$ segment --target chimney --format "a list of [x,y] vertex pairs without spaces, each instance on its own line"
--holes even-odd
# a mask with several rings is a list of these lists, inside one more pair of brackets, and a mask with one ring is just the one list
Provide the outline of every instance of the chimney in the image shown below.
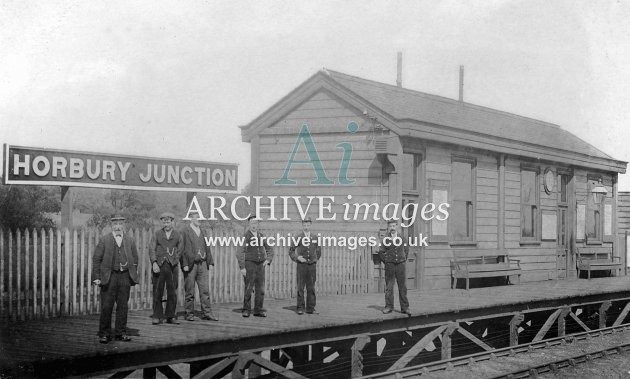
[[402,87],[402,52],[398,52],[397,55],[397,79],[396,81],[397,87]]
[[459,72],[459,101],[463,103],[464,85],[464,66],[462,65],[460,65]]

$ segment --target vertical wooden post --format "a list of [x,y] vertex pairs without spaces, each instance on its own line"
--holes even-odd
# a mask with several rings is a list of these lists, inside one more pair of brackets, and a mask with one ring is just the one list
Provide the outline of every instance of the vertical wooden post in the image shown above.
[[71,309],[70,314],[77,314],[77,308],[78,310],[77,301],[78,283],[77,279],[78,263],[78,256],[79,250],[77,240],[78,242],[78,236],[76,228],[72,233],[72,252],[71,250],[72,258],[72,268],[71,272],[72,276],[72,296]]
[[69,316],[70,300],[70,273],[71,267],[70,252],[70,233],[68,229],[64,229],[64,266],[63,270],[64,274],[63,299],[64,299],[63,306],[63,313]]
[[40,304],[40,313],[42,317],[46,317],[48,313],[46,310],[46,300],[45,302],[46,296],[45,288],[46,280],[46,253],[47,255],[46,246],[46,235],[45,231],[42,227],[40,230],[41,244],[41,255],[42,253],[41,260],[41,289],[40,297],[41,295]]
[[16,235],[16,253],[17,267],[16,271],[17,287],[17,311],[18,319],[21,319],[22,313],[22,304],[21,300],[22,294],[22,285],[21,264],[22,246],[21,241],[22,237],[20,229],[18,229]]
[[4,235],[4,229],[0,228],[0,319],[4,314],[4,298],[5,286],[4,284],[5,278],[4,272],[5,262]]
[[61,286],[62,264],[62,237],[61,230],[57,228],[56,234],[57,240],[56,259],[57,257],[56,274],[56,292],[55,311],[55,315],[61,315]]
[[37,230],[33,228],[32,234],[33,232],[33,292],[32,290],[33,296],[33,300],[32,315],[36,317],[39,313],[38,312],[38,300],[37,296],[38,290],[38,253],[37,255],[38,249],[38,239]]
[[24,310],[22,314],[22,319],[29,318],[30,314],[30,277],[31,279],[30,270],[30,232],[27,227],[25,230],[24,254],[25,258],[25,273],[24,280],[25,284],[24,291],[25,306]]
[[[612,206],[611,204],[612,213],[611,217],[612,225],[611,231],[613,238],[613,257],[619,257],[621,263],[624,260],[620,257],[619,240],[617,233],[617,229],[618,227],[617,222],[618,184],[618,174],[615,172],[612,176]],[[620,275],[620,271],[615,270],[611,270],[611,274],[614,276]],[[605,200],[603,203],[605,204]]]
[[86,300],[87,304],[86,305],[87,313],[90,314],[93,312],[93,308],[92,297],[93,292],[92,292],[94,288],[92,284],[92,266],[93,244],[94,233],[93,229],[89,229],[87,236],[87,277]]
[[9,315],[13,316],[13,302],[14,298],[13,285],[13,270],[11,269],[13,266],[13,232],[10,230],[8,230],[8,268],[9,266],[8,275],[8,285]]
[[[86,268],[85,265],[86,245],[85,247],[86,242],[85,238],[86,234],[86,230],[82,229],[80,233],[80,278],[79,287],[80,285],[79,298],[79,310],[80,314],[85,314],[86,310],[86,302],[84,297],[85,291],[85,272]],[[89,287],[89,281],[88,284]]]
[[506,158],[505,154],[499,154],[498,159],[498,225],[497,229],[498,245],[498,249],[501,250],[505,249],[505,162]]
[[72,197],[74,191],[71,189],[74,187],[65,186],[61,186],[61,223],[60,228],[72,228],[73,222],[73,201]]
[[452,352],[451,345],[451,336],[454,332],[460,326],[456,323],[452,323],[443,331],[442,336],[441,359],[444,360],[451,359]]
[[351,348],[351,378],[355,378],[363,376],[363,358],[361,352],[365,345],[370,342],[370,336],[366,335],[357,337]]
[[561,337],[565,335],[566,331],[566,317],[569,313],[572,310],[568,307],[563,307],[558,317],[558,337]]
[[54,249],[54,235],[53,231],[50,227],[48,230],[49,244],[48,243],[49,251],[49,256],[48,279],[48,298],[49,298],[46,317],[51,317],[54,313],[54,301],[53,297],[54,279],[54,266],[55,262]]
[[520,324],[524,321],[524,315],[521,313],[516,313],[512,318],[509,324],[510,336],[510,346],[514,346],[518,345],[518,328]]
[[599,311],[599,328],[605,328],[606,326],[607,311],[611,306],[611,301],[606,301],[600,306]]
[[575,172],[570,176],[570,180],[567,186],[567,198],[568,202],[567,213],[567,222],[570,226],[569,241],[569,250],[566,255],[566,278],[568,279],[577,278],[577,274],[575,258],[577,231],[577,213],[576,178]]

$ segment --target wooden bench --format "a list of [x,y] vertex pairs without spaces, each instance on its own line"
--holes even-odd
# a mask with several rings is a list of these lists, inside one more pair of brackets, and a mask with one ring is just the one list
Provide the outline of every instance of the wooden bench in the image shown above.
[[466,279],[466,290],[469,290],[469,282],[470,278],[497,277],[514,275],[518,276],[517,281],[520,285],[520,277],[521,273],[520,260],[509,258],[507,251],[497,250],[453,250],[454,257],[451,261],[452,288],[455,288],[457,279]]
[[619,257],[612,257],[612,247],[577,247],[577,261],[578,279],[582,270],[586,270],[588,279],[590,279],[591,271],[611,270],[617,270],[621,271],[622,265]]

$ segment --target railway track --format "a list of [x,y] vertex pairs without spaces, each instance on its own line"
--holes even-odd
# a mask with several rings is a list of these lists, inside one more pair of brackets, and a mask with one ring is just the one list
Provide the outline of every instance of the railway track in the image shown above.
[[[487,352],[478,353],[401,369],[378,374],[369,375],[363,378],[398,378],[417,377],[423,375],[453,377],[459,377],[463,370],[470,375],[472,367],[476,367],[506,358],[508,359],[503,365],[511,368],[495,374],[489,371],[483,376],[491,378],[514,378],[535,377],[546,372],[555,373],[564,368],[580,365],[598,359],[630,353],[630,323],[620,325],[548,339],[541,341],[528,343],[506,348],[497,349]],[[597,348],[586,348],[594,341],[603,337],[616,335],[624,335],[623,342],[612,341],[605,346]],[[547,356],[533,364],[525,362],[532,359],[518,359],[526,354],[531,354],[537,352]],[[558,357],[551,357],[554,348],[565,350],[565,355],[560,353]],[[566,350],[577,350],[576,352]]]

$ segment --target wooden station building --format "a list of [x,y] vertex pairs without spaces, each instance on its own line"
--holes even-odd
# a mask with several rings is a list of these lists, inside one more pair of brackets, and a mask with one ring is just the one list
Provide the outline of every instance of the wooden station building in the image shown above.
[[[593,247],[606,250],[626,263],[617,235],[617,175],[625,172],[627,163],[617,160],[556,125],[464,102],[460,83],[460,101],[406,89],[399,85],[390,85],[323,69],[307,80],[242,129],[242,140],[251,144],[251,183],[254,194],[262,196],[336,196],[330,211],[338,216],[335,221],[315,221],[313,231],[355,234],[377,233],[387,227],[382,215],[375,220],[371,213],[367,220],[343,221],[344,203],[376,203],[382,208],[389,203],[417,203],[419,208],[414,224],[404,230],[405,235],[426,235],[428,246],[411,248],[407,269],[411,287],[423,289],[448,288],[451,284],[451,261],[460,255],[505,252],[520,262],[522,282],[575,277],[577,248]],[[276,220],[263,222],[264,229],[297,229],[300,218],[296,206],[288,208],[289,221],[281,221],[282,211],[276,210]],[[419,212],[426,203],[450,203],[448,220],[422,220]],[[308,216],[318,217],[315,201]]]

